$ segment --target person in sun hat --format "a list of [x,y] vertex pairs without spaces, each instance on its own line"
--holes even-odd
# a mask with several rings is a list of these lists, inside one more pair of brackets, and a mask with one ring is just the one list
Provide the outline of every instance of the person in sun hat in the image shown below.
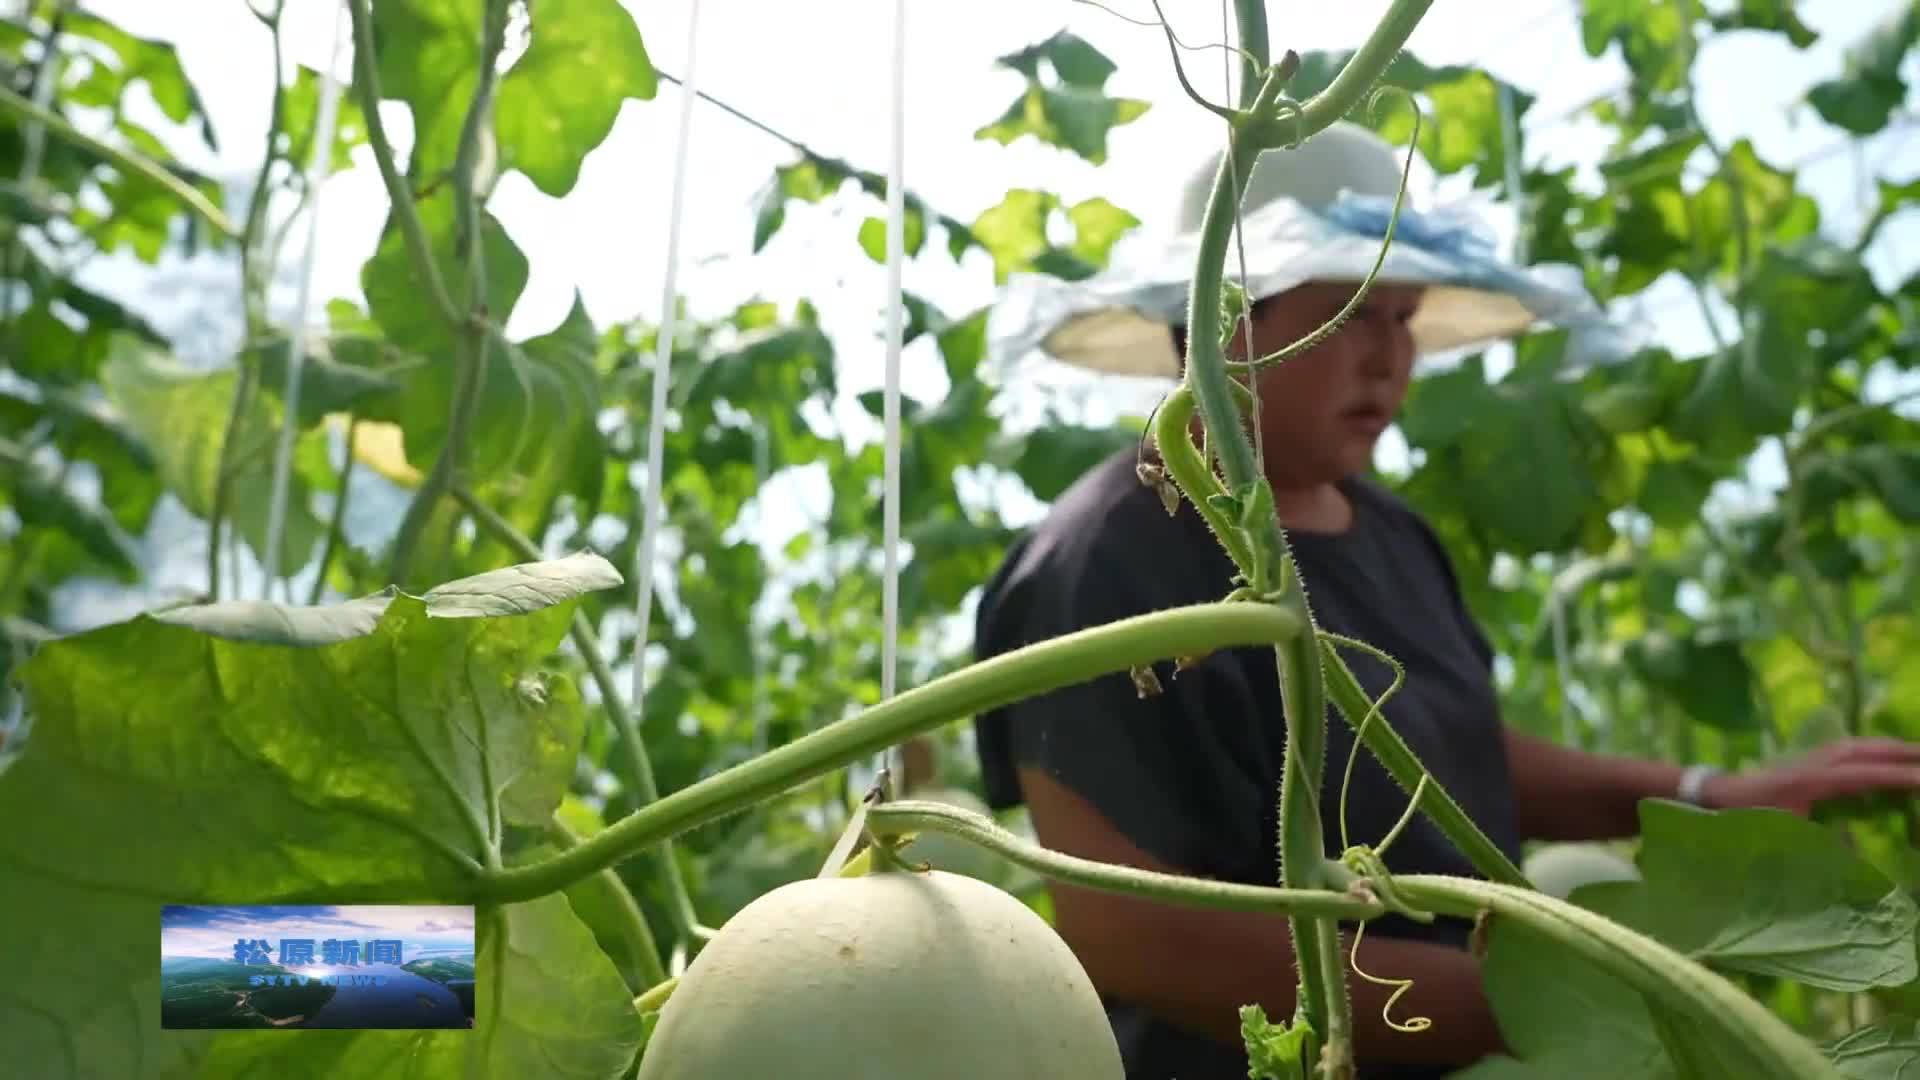
[[[1320,627],[1383,648],[1407,668],[1384,716],[1490,839],[1518,863],[1524,840],[1585,841],[1633,836],[1640,799],[1668,797],[1708,807],[1775,806],[1805,813],[1815,801],[1873,790],[1920,788],[1920,752],[1901,742],[1864,739],[1833,745],[1801,760],[1737,774],[1568,750],[1503,725],[1488,640],[1474,621],[1437,534],[1408,503],[1367,474],[1377,440],[1396,415],[1422,356],[1506,338],[1539,323],[1568,328],[1566,371],[1623,357],[1632,346],[1566,271],[1505,265],[1469,219],[1404,210],[1381,275],[1353,316],[1321,344],[1259,375],[1265,471]],[[1083,857],[1214,879],[1272,885],[1278,877],[1277,803],[1285,729],[1273,651],[1262,647],[1222,650],[1185,669],[1157,665],[1161,692],[1143,697],[1123,671],[977,715],[975,742],[990,806],[1025,804],[1038,842]],[[1276,1021],[1293,1017],[1296,980],[1286,918],[1171,905],[1054,883],[1055,922],[1104,997],[1131,1078],[1237,1080],[1248,1075],[1237,1010],[1256,1002]],[[976,616],[975,653],[982,659],[1121,618],[1225,598],[1236,570],[1186,499],[1171,513],[1135,473],[1140,451],[1129,446],[1084,475],[1015,543],[985,589]],[[1393,148],[1363,128],[1340,123],[1295,148],[1262,154],[1242,197],[1253,354],[1263,356],[1307,335],[1345,305],[1374,262],[1404,166]],[[1196,166],[1177,205],[1173,235],[1151,255],[1077,282],[1033,278],[1013,283],[995,333],[1006,350],[1030,348],[1087,370],[1178,378],[1187,287],[1217,156]],[[1348,975],[1362,1078],[1435,1078],[1504,1049],[1461,919],[1373,920],[1358,954],[1361,971],[1413,984],[1388,1014],[1388,988]],[[1408,798],[1369,753],[1358,754],[1341,831],[1340,784],[1354,741],[1351,727],[1330,708],[1321,818],[1329,844],[1377,843],[1401,816]],[[1436,828],[1417,817],[1387,853],[1393,872],[1478,876]],[[1352,650],[1347,663],[1373,699],[1390,686],[1390,669]],[[1433,1023],[1416,1034],[1393,1027],[1419,1016]],[[1228,354],[1248,355],[1242,331]]]

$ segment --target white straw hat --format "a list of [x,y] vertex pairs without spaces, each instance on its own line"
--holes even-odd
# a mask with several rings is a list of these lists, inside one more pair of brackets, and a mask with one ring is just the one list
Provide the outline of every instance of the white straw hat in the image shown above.
[[[1076,282],[1038,273],[1012,274],[989,322],[996,350],[1009,363],[1037,350],[1060,361],[1104,373],[1177,378],[1179,361],[1169,327],[1185,321],[1202,220],[1220,156],[1216,150],[1189,175],[1180,196],[1173,234],[1156,243],[1124,239],[1110,268]],[[1427,353],[1477,346],[1516,335],[1539,323],[1570,330],[1562,371],[1566,375],[1632,355],[1633,344],[1592,299],[1577,267],[1545,264],[1520,267],[1500,258],[1482,224],[1463,214],[1418,211],[1410,197],[1403,205],[1377,282],[1427,286],[1411,325],[1417,351]],[[1360,283],[1376,263],[1404,168],[1401,152],[1363,126],[1343,121],[1330,126],[1296,148],[1266,151],[1257,158],[1241,200],[1248,293],[1258,300],[1312,281]],[[1237,247],[1226,261],[1229,280],[1240,278]]]

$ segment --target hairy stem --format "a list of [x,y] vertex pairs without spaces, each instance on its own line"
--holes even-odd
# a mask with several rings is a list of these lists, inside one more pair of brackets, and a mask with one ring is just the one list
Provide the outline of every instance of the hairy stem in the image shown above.
[[484,246],[479,226],[482,197],[476,193],[474,181],[483,134],[490,126],[498,60],[505,43],[507,0],[486,0],[477,81],[465,118],[453,168],[456,226],[455,252],[465,258],[466,288],[464,311],[450,323],[457,366],[446,441],[408,506],[393,546],[388,581],[405,585],[420,536],[441,499],[463,476],[469,435],[485,369],[485,352],[491,341],[485,289]]
[[[629,710],[623,706],[615,679],[603,656],[600,643],[585,613],[576,609],[569,632],[587,667],[602,699],[603,707],[623,743],[635,781],[638,807],[643,807],[659,799],[657,785],[650,758]],[[669,908],[677,932],[690,939],[698,936],[699,926],[691,898],[669,840],[663,838],[654,850],[668,886]],[[466,488],[456,485],[452,493],[484,529],[515,550],[523,560],[536,561],[544,556],[535,544],[510,523]]]
[[[937,802],[906,800],[878,804],[867,816],[873,832],[883,835],[919,831],[934,831],[956,836],[1046,877],[1072,885],[1183,905],[1221,910],[1284,913],[1338,919],[1365,920],[1385,914],[1385,905],[1329,889],[1296,889],[1268,887],[1154,872],[1082,858],[1051,850],[1013,834],[979,813]],[[910,844],[899,853],[908,864],[915,862]]]
[[1348,722],[1358,730],[1360,741],[1410,796],[1425,777],[1425,790],[1421,797],[1421,810],[1472,863],[1477,871],[1496,881],[1524,888],[1529,884],[1521,870],[1495,845],[1424,766],[1396,730],[1382,718],[1361,728],[1361,720],[1371,709],[1370,701],[1333,641],[1323,636],[1320,641],[1329,695]]
[[344,523],[348,508],[352,477],[356,462],[356,443],[359,423],[357,413],[349,412],[347,416],[343,459],[339,477],[340,491],[331,513],[328,528],[313,584],[310,589],[307,602],[309,606],[317,605],[325,590],[328,570],[339,548],[344,541]]
[[376,57],[368,0],[347,0],[355,38],[354,52],[355,82],[370,147],[390,200],[391,212],[428,301],[448,325],[457,329],[466,322],[466,315],[456,306],[440,275],[406,181],[400,173],[378,109],[383,98]]
[[1722,1050],[1745,1056],[1741,1076],[1762,1080],[1840,1080],[1840,1075],[1821,1050],[1732,982],[1666,945],[1577,906],[1528,889],[1456,877],[1436,875],[1394,875],[1394,886],[1411,902],[1441,914],[1473,919],[1484,910],[1527,927],[1645,994],[1654,1007],[1670,1013],[1674,1019],[1712,1034]]
[[[262,268],[259,258],[260,234],[265,224],[272,194],[270,187],[272,168],[281,160],[277,141],[285,121],[285,90],[281,76],[283,53],[281,22],[284,2],[277,4],[271,15],[261,17],[271,36],[273,90],[263,156],[251,193],[239,241],[240,279],[246,338],[251,341],[264,336],[268,325],[266,290],[271,267]],[[220,565],[225,521],[232,492],[232,478],[239,460],[235,445],[242,422],[256,392],[257,365],[245,349],[237,358],[237,376],[221,442],[208,523],[207,571],[209,600],[220,598]],[[269,565],[276,561],[265,552],[258,553]]]
[[1290,640],[1306,629],[1293,614],[1270,605],[1227,603],[1174,608],[1080,631],[987,659],[881,702],[660,799],[563,854],[543,862],[490,875],[480,888],[486,899],[509,902],[541,896],[651,844],[769,799],[900,741],[985,710],[1140,665],[1227,648]]
[[[1259,154],[1286,141],[1298,143],[1337,121],[1363,97],[1397,55],[1432,0],[1397,0],[1327,89],[1296,110],[1285,109],[1292,123],[1281,124],[1274,106],[1298,59],[1266,70],[1221,159],[1206,208],[1189,301],[1187,383],[1191,385],[1210,444],[1215,445],[1228,494],[1243,498],[1267,481],[1233,397],[1220,327],[1227,250],[1238,218],[1238,200]],[[1327,862],[1319,809],[1325,754],[1326,697],[1311,610],[1276,514],[1268,507],[1258,520],[1244,522],[1251,561],[1240,568],[1257,598],[1275,597],[1304,632],[1274,645],[1287,735],[1280,794],[1280,872],[1282,887],[1312,887]],[[1338,1038],[1350,1030],[1348,987],[1337,965],[1337,922],[1293,915],[1290,920],[1299,973],[1301,1012],[1314,1030],[1336,1036],[1329,1044],[1336,1077],[1351,1072],[1352,1049]],[[1264,45],[1264,16],[1251,11],[1261,0],[1237,0],[1245,45]],[[1188,498],[1204,502],[1206,494],[1189,490]]]

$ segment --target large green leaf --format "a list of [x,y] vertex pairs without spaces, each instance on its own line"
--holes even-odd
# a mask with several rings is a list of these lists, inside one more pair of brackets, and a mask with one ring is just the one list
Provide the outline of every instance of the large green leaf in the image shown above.
[[[0,892],[0,922],[34,931],[0,936],[0,960],[19,989],[0,991],[0,1030],[8,1031],[8,1067],[34,1077],[157,1075],[204,1044],[158,1030],[158,973],[151,961],[158,904],[468,902],[485,851],[504,825],[543,825],[560,801],[580,743],[583,707],[571,682],[542,668],[565,634],[576,597],[619,582],[609,565],[590,556],[450,584],[419,598],[392,593],[360,603],[344,617],[259,605],[143,616],[42,645],[18,673],[35,723],[23,750],[0,778],[0,848],[9,886]],[[481,1005],[483,1032],[461,1043],[506,1055],[522,1076],[530,1056],[617,1058],[623,1025],[608,1022],[612,1006],[631,1008],[608,961],[590,966],[591,939],[556,898],[507,911],[483,938],[503,1014]],[[506,617],[475,617],[476,610],[524,612]]]
[[[212,515],[223,437],[238,372],[232,366],[207,372],[187,370],[161,353],[123,338],[116,356],[101,375],[109,399],[148,447],[167,486],[189,511],[204,518]],[[242,416],[235,437],[237,463],[230,479],[227,517],[256,554],[265,552],[276,435],[281,415],[277,402],[259,394]],[[297,473],[290,476],[279,565],[289,569],[305,565],[325,531],[309,505],[307,486]],[[307,432],[299,440],[307,445],[323,437],[320,432]]]
[[[1454,1075],[1454,1080],[1609,1080],[1630,1076],[1640,1080],[1679,1080],[1642,996],[1627,985],[1574,954],[1539,930],[1498,917],[1491,919],[1481,973],[1491,1007],[1512,1057],[1498,1056]],[[1575,892],[1581,906],[1593,906],[1594,886]]]
[[1837,832],[1783,811],[1757,809],[1711,812],[1659,799],[1641,803],[1642,848],[1637,859],[1644,879],[1646,931],[1671,946],[1720,969],[1779,977],[1841,992],[1900,986],[1920,976],[1915,950],[1916,902],[1846,846]]
[[585,157],[607,137],[626,99],[651,100],[657,91],[657,77],[633,16],[616,0],[543,0],[532,8],[531,44],[499,82],[494,119],[503,169],[519,169],[546,195],[562,197],[572,190]]
[[414,140],[407,172],[414,177],[416,190],[454,163],[461,131],[477,85],[484,5],[476,0],[384,0],[371,6],[376,57],[383,95],[407,104],[413,123]]
[[1900,1080],[1920,1068],[1920,1022],[1909,1016],[1893,1016],[1828,1043],[1825,1048],[1847,1080]]

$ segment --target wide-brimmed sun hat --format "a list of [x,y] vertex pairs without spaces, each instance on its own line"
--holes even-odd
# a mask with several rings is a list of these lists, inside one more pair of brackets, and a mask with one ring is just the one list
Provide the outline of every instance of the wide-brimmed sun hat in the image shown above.
[[[1182,187],[1170,232],[1157,239],[1126,237],[1109,268],[1076,282],[1036,272],[1011,275],[989,323],[996,350],[1010,364],[1037,351],[1056,360],[1101,373],[1177,378],[1180,364],[1170,327],[1185,321],[1204,212],[1220,157],[1217,150],[1195,168]],[[1483,346],[1545,325],[1570,331],[1560,372],[1571,375],[1632,355],[1635,344],[1592,298],[1577,267],[1552,264],[1517,265],[1499,255],[1493,235],[1475,216],[1459,211],[1418,211],[1410,194],[1401,207],[1388,253],[1375,282],[1425,286],[1410,327],[1418,353],[1425,354]],[[1310,282],[1360,283],[1377,261],[1406,165],[1400,151],[1366,127],[1342,120],[1295,147],[1261,153],[1244,187],[1241,206],[1247,292],[1258,301]],[[1240,280],[1239,247],[1229,248],[1227,278]]]

